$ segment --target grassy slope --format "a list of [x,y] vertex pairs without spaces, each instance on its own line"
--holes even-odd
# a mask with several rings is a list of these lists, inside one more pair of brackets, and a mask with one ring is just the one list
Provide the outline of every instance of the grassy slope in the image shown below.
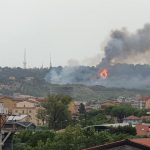
[[73,97],[78,100],[97,100],[112,99],[117,98],[119,96],[124,96],[126,97],[140,95],[150,95],[150,91],[148,90],[138,90],[132,89],[114,88],[107,88],[100,86],[92,86],[74,85],[52,85],[51,88],[51,93],[66,94],[67,94]]
[[150,90],[141,90],[117,88],[106,88],[102,86],[94,86],[76,85],[69,85],[71,84],[65,85],[51,85],[44,82],[39,82],[41,83],[34,81],[36,82],[22,82],[17,89],[5,90],[0,90],[1,93],[7,95],[8,93],[13,94],[14,92],[19,93],[36,96],[38,97],[42,96],[45,97],[49,94],[61,94],[68,95],[72,97],[76,100],[82,100],[86,101],[93,100],[98,100],[113,99],[118,97],[119,96],[124,96],[126,97],[140,95],[150,95]]

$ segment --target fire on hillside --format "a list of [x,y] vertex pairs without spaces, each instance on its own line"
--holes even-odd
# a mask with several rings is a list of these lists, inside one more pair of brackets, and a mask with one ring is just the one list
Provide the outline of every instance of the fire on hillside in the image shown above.
[[99,74],[102,79],[107,79],[109,75],[109,72],[107,68],[105,68],[101,70]]

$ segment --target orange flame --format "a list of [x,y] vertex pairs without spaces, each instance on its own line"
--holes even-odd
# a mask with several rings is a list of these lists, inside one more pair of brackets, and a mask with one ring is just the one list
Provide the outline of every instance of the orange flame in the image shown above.
[[105,68],[101,70],[100,73],[100,77],[104,79],[107,79],[108,77],[109,72],[108,69]]

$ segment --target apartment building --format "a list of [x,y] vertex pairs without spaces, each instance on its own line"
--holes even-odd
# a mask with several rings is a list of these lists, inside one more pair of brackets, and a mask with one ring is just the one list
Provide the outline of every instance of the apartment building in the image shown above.
[[3,106],[3,107],[7,108],[8,114],[12,114],[13,110],[16,105],[17,102],[22,101],[19,99],[15,99],[11,97],[5,96],[1,96],[0,98],[0,102]]
[[29,100],[24,100],[16,103],[16,104],[13,110],[13,114],[16,115],[27,115],[31,118],[28,120],[36,125],[42,125],[42,121],[41,120],[37,118],[38,110],[41,109],[39,102],[35,100],[33,100],[27,99]]

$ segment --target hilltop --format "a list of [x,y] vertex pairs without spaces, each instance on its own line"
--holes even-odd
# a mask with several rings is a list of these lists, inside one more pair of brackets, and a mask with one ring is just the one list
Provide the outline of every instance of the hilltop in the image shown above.
[[90,85],[74,84],[60,84],[62,85],[57,84],[53,84],[46,82],[45,77],[49,70],[48,68],[40,68],[42,69],[36,68],[30,69],[14,68],[10,68],[6,67],[4,68],[0,68],[0,93],[3,95],[13,95],[14,93],[18,93],[35,96],[38,97],[45,97],[49,94],[61,94],[68,95],[72,97],[77,100],[82,100],[86,101],[93,100],[98,100],[113,99],[119,97],[117,96],[122,96],[129,97],[139,95],[148,95],[150,94],[150,90],[136,89],[115,88],[112,87],[110,88],[99,85],[94,85],[88,86]]

